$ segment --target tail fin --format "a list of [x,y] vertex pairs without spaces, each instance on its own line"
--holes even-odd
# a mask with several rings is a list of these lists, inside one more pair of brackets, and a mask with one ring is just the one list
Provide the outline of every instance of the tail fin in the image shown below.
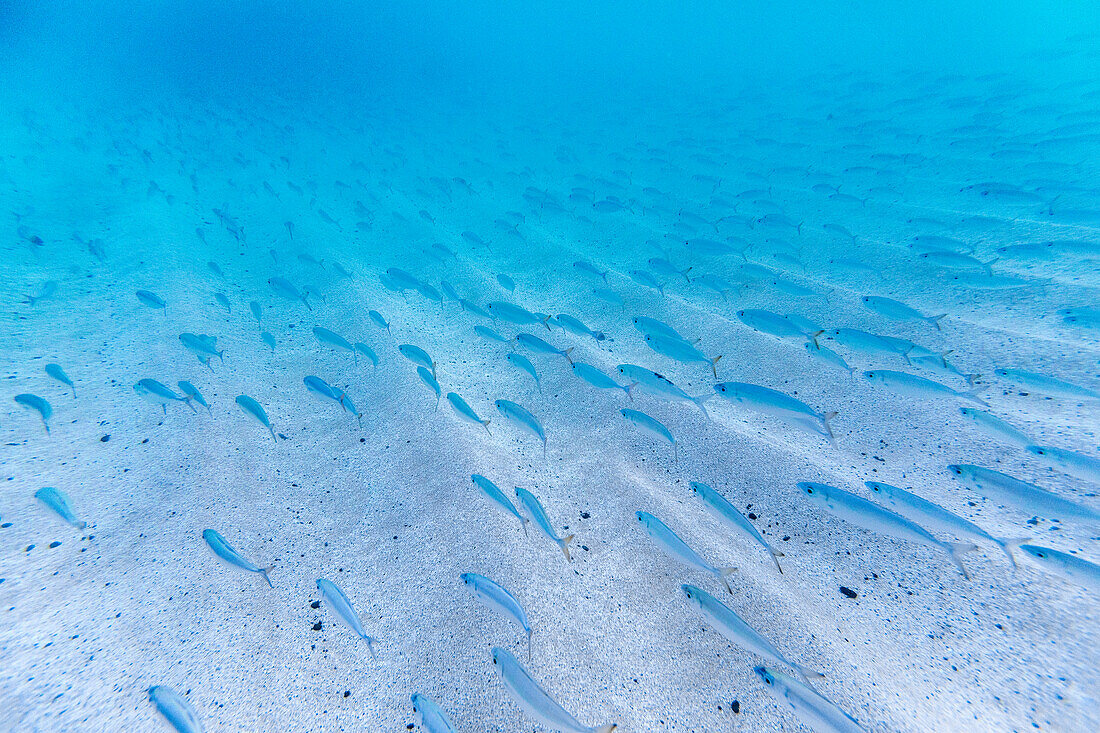
[[727,567],[718,569],[718,575],[729,593],[732,594],[733,592],[728,579],[728,576],[739,570],[737,567]]
[[982,399],[977,395],[976,390],[971,390],[973,391],[963,392],[959,394],[967,399],[971,400],[985,407],[991,407],[988,403]]
[[616,724],[607,724],[597,729],[596,733],[612,733],[612,731],[616,730],[617,726]]
[[521,527],[525,533],[526,538],[530,536],[527,529],[527,524],[530,520],[525,517],[521,516],[520,515]]
[[1013,549],[1030,542],[1032,538],[1015,538],[1011,539],[995,540],[1011,561],[1014,569],[1019,567],[1013,552]]
[[817,339],[820,336],[825,332],[823,328],[811,334],[807,334],[808,337],[813,344],[815,348],[820,349],[820,345]]
[[785,557],[784,553],[769,546],[768,549],[775,563],[780,574],[784,574],[778,558]]
[[835,447],[836,445],[835,437],[831,428],[830,421],[838,415],[838,412],[834,411],[824,413],[822,417],[822,423],[824,427],[831,444]]
[[690,279],[688,275],[688,274],[693,268],[694,267],[689,267],[684,270],[680,272],[685,278],[686,281],[690,283]]
[[692,398],[692,400],[701,410],[708,422],[712,421],[705,406],[705,401],[707,400],[715,394],[715,392],[711,392],[711,393]]
[[810,684],[809,679],[823,679],[825,675],[817,671],[795,664],[792,665],[798,674],[808,686]]
[[563,351],[562,354],[567,360],[571,367],[574,363],[571,358],[570,354],[574,349],[576,347],[569,347]]
[[939,315],[933,316],[928,319],[938,330],[942,330],[940,325],[940,321],[948,315],[945,313]]
[[376,640],[372,637],[365,635],[364,638],[366,640],[368,647],[373,660],[377,660],[377,657],[373,647],[373,644]]
[[962,562],[962,555],[968,552],[975,551],[979,548],[975,545],[966,543],[945,543],[945,547],[948,551],[952,560],[960,570],[965,579],[970,580],[970,577]]
[[263,568],[258,571],[269,585],[269,586],[273,588],[273,585],[271,581],[269,576],[269,572],[274,569],[274,566],[268,566],[270,567]]
[[488,427],[491,421],[491,419],[487,418],[481,421],[487,432],[491,437],[491,432]]
[[716,368],[717,363],[722,357],[722,355],[719,355],[710,360],[710,363],[714,377],[717,379],[717,375]]
[[571,534],[560,540],[559,544],[568,562],[571,562],[571,556],[569,550],[569,545],[573,540],[575,535]]

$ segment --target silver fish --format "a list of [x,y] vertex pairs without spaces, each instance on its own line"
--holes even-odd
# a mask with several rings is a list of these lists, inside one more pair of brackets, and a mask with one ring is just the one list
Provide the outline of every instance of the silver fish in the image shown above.
[[274,566],[261,567],[244,558],[214,529],[205,529],[202,533],[202,537],[217,556],[230,565],[247,571],[260,574],[269,585],[273,587],[269,574]]
[[555,731],[566,733],[611,733],[616,727],[615,723],[601,726],[584,726],[549,696],[531,677],[511,653],[501,647],[493,647],[491,651],[494,666],[500,675],[506,688],[516,703],[529,715],[540,723]]
[[732,594],[732,589],[729,583],[728,576],[737,571],[737,567],[715,567],[705,561],[693,550],[671,529],[659,519],[650,513],[638,510],[635,517],[643,526],[648,534],[665,554],[687,566],[713,575],[721,581],[726,588],[728,592]]
[[324,601],[329,604],[338,617],[359,636],[366,641],[371,655],[375,656],[373,644],[376,640],[365,632],[360,619],[351,602],[340,588],[334,583],[326,579],[317,579],[316,585],[321,594]]

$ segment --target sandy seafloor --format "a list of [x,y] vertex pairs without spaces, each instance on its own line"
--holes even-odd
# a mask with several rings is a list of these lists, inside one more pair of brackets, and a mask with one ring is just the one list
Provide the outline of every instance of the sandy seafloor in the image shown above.
[[[1085,134],[1068,147],[1041,146],[1091,88],[1078,86],[1068,98],[1012,80],[912,82],[909,91],[937,102],[917,105],[844,79],[824,83],[795,116],[786,90],[666,109],[634,109],[631,124],[597,114],[521,119],[466,108],[432,116],[416,110],[366,114],[158,102],[119,110],[34,106],[2,116],[3,292],[0,533],[0,729],[19,731],[167,731],[145,691],[158,683],[183,691],[210,730],[397,731],[415,722],[409,695],[420,691],[440,703],[462,731],[537,731],[494,676],[488,649],[504,645],[526,664],[525,638],[512,623],[479,605],[457,577],[468,570],[497,579],[521,599],[534,626],[532,675],[585,724],[618,723],[624,731],[800,730],[797,720],[776,706],[751,669],[761,662],[712,632],[682,598],[680,583],[697,584],[727,603],[792,659],[827,675],[818,688],[872,731],[1097,730],[1100,599],[1092,592],[1029,565],[1015,571],[994,545],[965,557],[969,581],[939,552],[858,529],[805,503],[794,483],[812,479],[856,491],[870,478],[908,487],[990,530],[1100,560],[1096,526],[1041,521],[982,500],[948,475],[947,463],[972,463],[1006,471],[1096,508],[1095,485],[1048,470],[977,430],[957,412],[969,402],[902,396],[809,358],[802,346],[749,330],[734,317],[740,307],[803,314],[827,328],[851,327],[913,339],[979,379],[991,411],[1043,443],[1088,452],[1097,449],[1097,403],[1029,395],[992,375],[995,367],[1021,367],[1098,388],[1099,332],[1062,323],[1058,308],[1096,304],[1098,262],[1084,257],[994,263],[994,274],[1032,279],[1022,288],[979,290],[918,259],[907,246],[917,234],[942,234],[970,241],[983,262],[1008,243],[1094,239],[1096,229],[960,187],[987,180],[1064,183],[1074,211],[1096,204],[1081,182],[1095,179],[1096,143]],[[695,396],[713,390],[707,366],[678,364],[648,350],[629,320],[635,313],[664,319],[717,355],[719,379],[758,383],[796,395],[818,410],[835,410],[836,445],[716,398],[699,408],[592,389],[571,374],[564,358],[529,355],[542,374],[542,392],[471,329],[482,322],[509,336],[528,329],[610,373],[624,361],[658,370]],[[738,281],[740,256],[692,256],[679,244],[697,224],[682,209],[718,220],[713,196],[761,188],[802,231],[734,224],[694,235],[751,240],[746,257],[820,293],[803,299],[752,282],[728,297],[670,277],[664,297],[627,279],[663,246],[677,263]],[[506,298],[545,314],[571,313],[608,335],[603,341],[479,320],[455,304],[386,291],[377,274],[396,265],[435,285],[444,278],[475,303]],[[576,533],[572,563],[531,524],[530,538],[473,489],[471,473],[536,493],[559,531]],[[738,566],[729,596],[716,580],[665,558],[633,519],[639,508],[659,515],[711,563]],[[692,479],[722,490],[785,555],[781,576],[763,551],[726,531],[688,490]],[[416,343],[435,357],[444,393],[454,389],[491,422],[492,436],[438,405],[396,346]],[[131,385],[144,378],[194,381],[213,412],[141,402]],[[377,658],[319,601],[316,578],[340,583],[376,639]],[[891,323],[860,305],[860,294],[885,294],[944,318],[941,332],[926,323]],[[218,563],[199,535],[210,526],[270,572],[274,586]],[[499,418],[491,403],[501,397],[527,405],[546,427],[548,450]],[[303,388],[309,373],[345,388],[363,413],[362,424]],[[571,263],[582,258],[607,269],[625,309],[598,300]],[[67,527],[32,498],[45,485],[63,488],[88,529]],[[374,347],[379,366],[320,345],[309,330],[317,324]],[[653,414],[678,437],[678,452],[628,425],[617,412],[628,405]],[[178,342],[183,331],[216,335],[226,355],[207,369]],[[275,275],[321,288],[312,310],[274,294],[265,281]],[[617,214],[567,200],[573,186],[635,202]],[[51,433],[10,398],[30,391],[52,402]],[[903,359],[860,355],[828,342],[856,368],[906,369]],[[233,403],[244,392],[266,407],[279,442]],[[810,191],[820,174],[867,201],[847,204]],[[529,186],[552,193],[564,211],[540,211],[521,196]],[[218,222],[211,209],[224,206],[246,229],[242,247]],[[768,239],[794,243],[805,269],[784,266]],[[77,398],[42,372],[55,360],[76,380]],[[343,264],[350,280],[297,260],[300,252]],[[248,301],[258,300],[277,350],[262,344]],[[104,238],[107,260],[99,263],[71,235]],[[166,313],[141,306],[133,294],[144,287],[167,299]],[[878,277],[830,266],[832,257],[861,258]],[[20,301],[53,279],[59,294],[30,307]],[[509,209],[526,215],[514,233],[492,223]],[[14,232],[23,223],[46,241],[35,249]],[[821,230],[829,221],[857,235],[854,243]],[[390,334],[365,318],[371,307],[391,320]],[[503,271],[518,284],[512,297],[493,281]],[[493,249],[473,247],[460,232],[476,231]],[[444,242],[458,258],[434,257],[430,243]],[[216,291],[230,297],[231,314],[212,300]],[[147,192],[150,179],[175,198]]]

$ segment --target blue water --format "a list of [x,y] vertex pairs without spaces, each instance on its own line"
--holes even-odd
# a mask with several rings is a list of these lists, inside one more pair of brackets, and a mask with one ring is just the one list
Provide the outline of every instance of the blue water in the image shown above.
[[[1087,3],[943,3],[603,3],[173,3],[8,2],[0,5],[0,278],[6,382],[0,401],[0,730],[25,731],[607,731],[845,730],[894,731],[1097,730],[1100,726],[1100,497],[1100,14]],[[463,572],[492,579],[498,604],[481,602]]]

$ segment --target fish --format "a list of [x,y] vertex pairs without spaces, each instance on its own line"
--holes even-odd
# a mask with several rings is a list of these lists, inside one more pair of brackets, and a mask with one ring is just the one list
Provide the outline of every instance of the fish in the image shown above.
[[422,366],[430,370],[434,376],[438,378],[436,374],[436,364],[427,352],[419,347],[409,344],[403,344],[398,347],[399,352],[407,359],[417,365]]
[[334,332],[328,329],[316,325],[312,330],[313,335],[320,343],[329,345],[341,350],[348,351],[356,354],[355,349],[350,342]]
[[308,310],[312,310],[306,295],[302,293],[287,280],[281,277],[273,277],[268,279],[268,283],[275,293],[289,300],[299,300],[306,306]]
[[508,400],[498,399],[494,403],[497,410],[504,418],[524,431],[542,440],[545,454],[547,443],[547,438],[543,427],[539,420],[528,410],[519,404]]
[[862,733],[864,730],[857,721],[808,685],[773,669],[758,666],[753,669],[764,683],[768,692],[779,704],[781,709],[791,712],[801,722],[816,733]]
[[650,513],[640,510],[635,513],[637,519],[645,529],[646,533],[654,540],[660,550],[673,559],[691,568],[713,575],[720,580],[729,593],[733,592],[729,582],[728,576],[737,571],[737,567],[715,567],[705,561],[693,550],[671,529],[662,521]]
[[717,379],[716,364],[723,356],[708,357],[691,344],[686,341],[653,334],[646,334],[643,339],[647,345],[656,352],[664,356],[683,363],[702,362],[709,365],[715,378]]
[[1009,539],[999,539],[967,520],[934,503],[900,488],[882,482],[866,481],[865,486],[885,504],[904,517],[957,537],[991,542],[1001,548],[1015,568],[1017,563],[1012,549],[1031,540],[1029,538]]
[[644,270],[630,270],[628,273],[629,277],[636,283],[642,286],[657,290],[663,297],[664,293],[663,288],[665,284],[658,281],[651,272]]
[[765,638],[754,629],[733,610],[705,591],[694,586],[686,584],[680,587],[691,605],[699,611],[710,626],[727,640],[739,648],[773,663],[783,665],[792,669],[808,684],[810,678],[823,679],[823,674],[788,660]]
[[245,412],[253,417],[269,430],[273,440],[277,442],[277,438],[266,413],[262,406],[254,399],[246,395],[239,395],[235,401]]
[[78,519],[70,505],[67,495],[59,489],[52,487],[44,487],[35,492],[34,497],[43,504],[50,509],[66,522],[79,530],[84,530],[87,526],[87,522]]
[[326,579],[317,579],[316,585],[324,601],[328,604],[338,617],[360,637],[366,641],[371,655],[375,658],[373,645],[377,640],[366,633],[359,616],[352,604],[340,587]]
[[36,295],[25,295],[24,304],[28,304],[32,307],[39,301],[55,298],[60,284],[56,281],[51,280],[44,283]]
[[437,410],[441,395],[441,388],[431,371],[421,366],[417,366],[417,373],[421,381],[433,391],[437,399],[436,406]]
[[690,267],[682,270],[674,266],[668,259],[656,257],[646,260],[650,270],[658,275],[668,277],[683,276],[685,280],[690,283],[690,279],[688,273],[694,268]]
[[968,407],[959,408],[960,413],[984,432],[1010,445],[1027,449],[1033,442],[1029,437],[1006,422],[988,412]]
[[466,587],[470,589],[482,603],[520,625],[527,635],[529,660],[531,656],[531,642],[532,630],[526,614],[518,600],[502,586],[487,577],[467,571],[459,576]]
[[390,325],[382,315],[376,310],[368,310],[368,315],[372,322],[379,328],[388,331],[390,330]]
[[583,362],[574,362],[571,367],[574,374],[592,386],[601,389],[621,389],[629,396],[631,395],[630,386],[626,385],[620,385],[609,376],[597,368]]
[[525,534],[528,535],[527,525],[528,519],[520,513],[499,487],[485,476],[478,474],[473,474],[470,479],[482,492],[486,496],[502,510],[518,519]]
[[861,297],[861,302],[870,310],[892,320],[904,322],[923,321],[934,325],[937,330],[941,330],[940,321],[948,315],[946,313],[933,316],[927,316],[913,308],[899,301],[887,297],[866,295]]
[[1090,562],[1071,554],[1043,547],[1028,544],[1019,546],[1031,562],[1056,575],[1060,575],[1066,579],[1099,594],[1100,592],[1100,565]]
[[162,685],[149,687],[148,692],[149,700],[163,717],[173,726],[178,733],[203,733],[204,728],[198,715],[191,705],[173,689]]
[[533,378],[540,393],[542,392],[539,376],[533,365],[527,358],[520,354],[513,352],[506,355],[506,360],[515,367],[527,373]]
[[195,411],[187,396],[178,394],[165,385],[156,380],[145,378],[136,383],[133,388],[140,397],[153,404],[160,405],[165,413],[167,403],[173,401],[182,401],[193,411]]
[[249,307],[252,314],[258,325],[262,326],[262,307],[257,301],[253,300],[249,302]]
[[536,496],[527,490],[516,486],[515,491],[520,502],[525,507],[541,530],[561,548],[568,562],[572,562],[569,547],[574,538],[574,534],[570,534],[564,537],[558,537],[542,505]]
[[198,389],[190,382],[182,379],[178,384],[179,389],[188,401],[193,401],[203,406],[211,413],[210,405],[206,401]]
[[813,482],[798,482],[797,487],[812,503],[853,524],[867,530],[938,549],[946,553],[967,580],[971,579],[961,560],[963,553],[978,550],[974,544],[941,542],[920,526],[900,515],[859,496],[835,487]]
[[887,370],[869,370],[863,372],[863,376],[869,381],[879,383],[896,392],[922,398],[935,397],[954,397],[974,401],[988,408],[988,404],[973,391],[961,392],[950,388],[937,382],[921,377],[902,372]]
[[575,270],[591,280],[606,282],[608,273],[606,270],[601,270],[596,266],[584,260],[574,262],[573,266]]
[[269,575],[274,566],[261,567],[244,558],[230,545],[220,533],[212,529],[206,529],[201,532],[203,538],[216,556],[230,565],[246,571],[260,574],[270,587],[274,588]]
[[224,362],[224,350],[218,351],[216,346],[217,338],[203,334],[184,333],[179,336],[180,343],[195,355],[199,362],[212,369],[209,363],[211,357],[216,356]]
[[511,653],[501,647],[493,647],[491,651],[494,667],[500,674],[505,687],[515,702],[530,716],[549,729],[566,733],[610,733],[616,729],[616,724],[608,724],[600,726],[584,726],[556,702],[531,677]]
[[784,316],[765,310],[741,310],[736,313],[739,320],[753,330],[780,338],[791,338],[800,340],[808,338],[808,334],[801,328]]
[[1006,368],[994,369],[994,374],[1012,383],[1040,393],[1059,398],[1100,400],[1100,392],[1067,381],[1020,369]]
[[592,330],[588,326],[578,319],[567,314],[562,313],[555,316],[555,322],[565,330],[575,335],[582,336],[589,336],[598,341],[602,341],[606,339],[606,335],[602,332]]
[[72,390],[74,399],[76,398],[76,392],[74,383],[59,364],[53,363],[45,365],[45,370],[46,374],[61,383],[67,386]]
[[690,485],[692,492],[703,501],[711,512],[736,532],[763,547],[772,558],[780,574],[784,573],[778,559],[784,557],[784,553],[774,548],[765,541],[754,525],[721,494],[707,484],[691,480]]
[[454,411],[459,418],[465,421],[476,424],[480,424],[485,427],[486,431],[491,435],[488,427],[491,421],[489,418],[481,419],[461,396],[453,392],[449,392],[446,396]]
[[1049,467],[1075,477],[1096,483],[1100,483],[1100,458],[1095,457],[1055,447],[1030,445],[1026,447],[1027,452]]
[[608,288],[594,288],[591,292],[597,298],[609,304],[617,307],[621,309],[625,309],[625,302],[621,296],[616,292]]
[[518,344],[537,354],[548,355],[559,355],[563,357],[572,365],[573,362],[570,354],[575,347],[570,347],[563,350],[557,348],[540,338],[536,336],[526,333],[519,333],[516,338]]
[[968,464],[951,464],[947,468],[956,478],[983,497],[1012,507],[1028,515],[1060,520],[1069,519],[1086,522],[1095,525],[1100,523],[1100,511],[1063,498],[1043,488],[998,471]]
[[908,363],[908,354],[917,346],[913,342],[902,339],[874,334],[856,329],[842,328],[828,331],[829,337],[852,351],[876,354],[896,354],[902,356]]
[[161,309],[166,313],[166,301],[158,295],[148,290],[137,290],[136,296],[140,303],[150,308]]
[[514,292],[516,285],[515,281],[508,275],[501,273],[496,276],[496,279],[499,285],[510,293]]
[[214,298],[228,313],[232,312],[231,304],[227,297],[224,293],[218,292],[214,294]]
[[724,382],[715,385],[715,391],[721,396],[757,412],[777,418],[806,431],[826,437],[835,446],[835,440],[829,422],[838,414],[834,412],[818,413],[802,401],[778,391],[748,383]]
[[827,347],[821,345],[811,338],[803,344],[805,349],[812,357],[837,368],[847,371],[850,376],[854,375],[857,370],[853,367],[849,366],[845,360],[837,353]]
[[271,350],[273,353],[275,350],[277,345],[274,336],[268,332],[265,331],[261,333],[261,339]]
[[657,373],[636,365],[626,364],[619,364],[616,371],[631,382],[628,392],[632,398],[635,391],[669,401],[690,403],[698,407],[706,418],[710,419],[704,402],[713,396],[713,392],[697,397],[692,397],[661,374]]
[[644,335],[652,335],[687,341],[687,339],[671,326],[659,320],[643,316],[635,316],[632,320],[634,327]]
[[678,448],[676,440],[668,428],[654,418],[640,411],[623,407],[619,412],[625,419],[633,424],[640,429],[666,441],[673,446],[674,452],[674,460],[678,463]]
[[494,316],[489,312],[469,300],[462,299],[458,302],[463,310],[486,320],[493,320]]
[[503,336],[493,329],[480,325],[474,325],[474,333],[488,341],[493,341],[501,343],[510,343],[510,339]]
[[426,733],[455,733],[455,729],[453,724],[444,712],[434,701],[419,693],[414,693],[411,697],[414,710],[419,717],[419,723],[425,729]]
[[355,352],[359,354],[362,354],[370,360],[374,368],[377,368],[379,364],[379,357],[371,347],[362,342],[356,342],[353,347]]
[[502,301],[493,301],[486,304],[486,309],[493,318],[517,325],[543,324],[549,329],[547,322],[549,317],[533,313],[517,305]]

